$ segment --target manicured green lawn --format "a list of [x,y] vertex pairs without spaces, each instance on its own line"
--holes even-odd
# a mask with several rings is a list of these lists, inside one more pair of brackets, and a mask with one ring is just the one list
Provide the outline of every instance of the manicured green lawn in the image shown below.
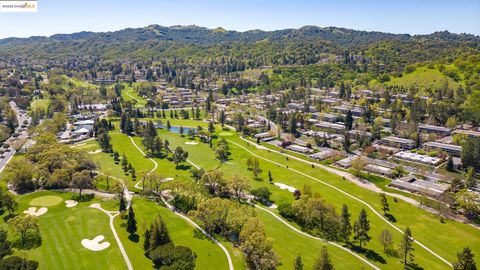
[[146,99],[140,97],[134,88],[135,83],[130,86],[126,83],[124,83],[125,88],[122,90],[121,94],[124,101],[132,101],[138,107],[144,107],[146,103]]
[[[143,245],[144,239],[143,232],[148,225],[155,219],[157,215],[160,215],[166,224],[171,238],[175,245],[185,246],[190,248],[197,254],[196,263],[196,269],[228,269],[228,264],[227,259],[221,248],[211,241],[187,222],[164,207],[160,206],[154,202],[141,198],[134,198],[133,205],[138,226],[138,233],[140,237],[139,242],[134,242],[128,239],[128,233],[125,228],[126,220],[115,219],[115,226],[124,245],[128,252],[129,257],[137,258],[133,265],[133,269],[150,269],[153,265],[150,260],[145,257],[143,251]],[[242,257],[235,260],[238,266],[236,269],[242,269]]]
[[48,195],[44,196],[36,197],[28,203],[33,206],[44,206],[48,207],[53,206],[60,204],[63,200],[62,197],[51,195]]
[[[322,246],[320,241],[305,237],[291,230],[283,224],[269,215],[264,213],[259,213],[260,219],[266,223],[267,231],[267,235],[274,240],[274,249],[281,257],[282,264],[281,269],[290,269],[298,252],[307,257],[306,261],[312,264]],[[192,147],[189,151],[189,158],[192,152],[191,161],[203,167],[202,164],[217,166],[221,163],[214,159],[213,149],[212,151],[207,144],[199,144]],[[351,255],[340,249],[330,246],[331,252],[336,254],[333,256],[340,268],[348,269],[353,265],[357,268],[364,266],[369,267],[367,265]],[[164,131],[159,133],[162,138],[166,138],[170,141],[171,145],[183,143],[188,140],[175,133]],[[237,168],[236,164],[222,164],[221,170],[228,172],[228,168],[236,168],[232,174],[240,174],[245,173],[251,176],[250,172],[243,168],[243,164]],[[164,167],[175,167],[172,163],[167,163]],[[296,243],[292,245],[293,239],[302,239]],[[352,258],[348,260],[341,260],[346,257]],[[193,148],[201,145],[205,148]],[[239,253],[238,249],[233,252]],[[136,142],[139,138],[134,138]],[[246,157],[241,160],[246,160]]]
[[32,109],[38,109],[47,110],[50,103],[50,99],[48,98],[44,98],[42,99],[37,99],[33,101],[31,105],[32,107]]
[[[55,206],[48,206],[48,212],[39,217],[39,224],[42,243],[40,247],[29,250],[14,251],[16,255],[25,255],[29,258],[39,262],[39,269],[127,269],[126,265],[109,226],[109,217],[104,213],[96,209],[90,208],[89,205],[95,202],[100,202],[99,198],[89,202],[81,202],[76,206],[68,209],[63,201]],[[22,211],[31,206],[31,201],[37,198],[45,199],[45,196],[52,196],[59,197],[65,200],[72,198],[72,193],[62,193],[43,191],[24,195],[18,196],[19,206],[17,213],[23,215]],[[105,235],[105,241],[110,242],[110,247],[104,250],[95,252],[87,249],[81,245],[81,240],[87,238],[91,239],[98,235]],[[14,237],[14,233],[10,232],[10,237]],[[2,219],[1,226],[6,226]]]
[[[284,203],[291,203],[294,199],[291,193],[268,183],[267,171],[271,171],[275,182],[280,182],[301,189],[306,184],[310,186],[313,192],[318,194],[328,202],[334,205],[340,211],[342,204],[347,204],[352,214],[352,223],[362,208],[366,208],[371,224],[371,231],[372,241],[365,246],[379,258],[373,262],[383,269],[402,269],[399,258],[390,257],[383,253],[381,246],[376,239],[382,230],[389,229],[394,236],[395,246],[399,243],[402,235],[378,217],[364,205],[332,188],[301,175],[284,167],[276,165],[260,159],[260,166],[263,171],[258,177],[254,179],[251,172],[246,169],[246,159],[252,155],[230,142],[230,147],[232,154],[228,163],[221,165],[221,170],[227,177],[233,175],[243,175],[251,179],[252,189],[265,186],[272,192],[272,200],[278,205]],[[409,226],[412,230],[414,237],[428,247],[450,261],[455,261],[456,252],[467,245],[474,250],[480,249],[480,235],[476,229],[468,225],[452,221],[441,223],[436,216],[400,200],[396,202],[389,196],[391,213],[397,220],[395,225],[403,229]],[[257,150],[252,143],[248,145],[235,134],[226,138],[269,160],[274,161],[305,173],[332,185],[366,202],[381,212],[379,195],[375,193],[362,188],[334,174],[329,173],[317,167],[313,169],[310,165],[291,159],[287,161],[284,156],[263,150]],[[290,235],[295,239],[303,238],[264,212],[258,215],[266,225],[267,235],[273,239],[274,249],[281,258],[282,264],[281,268],[288,269],[296,256],[290,250],[297,250],[306,256],[313,258],[317,256],[318,250],[310,247],[321,245],[313,243],[306,244],[305,251],[300,247],[290,248],[298,243],[284,236]],[[159,135],[163,138],[167,138],[172,146],[180,145],[189,151],[189,160],[207,169],[215,168],[220,164],[207,144],[185,145],[190,139],[168,131],[159,131]],[[125,152],[134,166],[147,170],[152,168],[153,164],[142,156],[131,143],[127,135],[112,133],[112,144]],[[415,260],[418,265],[427,269],[449,269],[447,265],[419,246],[415,244]],[[175,173],[180,181],[189,181],[188,172],[182,174],[182,170],[175,170],[173,163],[165,159],[159,160],[164,163],[156,170]],[[337,248],[329,247],[333,258],[341,258],[345,252]],[[347,263],[356,263],[360,266],[369,267],[352,256]],[[141,147],[141,138],[134,137],[135,142]],[[342,265],[341,259],[333,259],[338,260],[337,264]],[[308,243],[307,239],[298,242]]]
[[[475,249],[480,249],[480,235],[477,228],[451,220],[442,224],[436,216],[400,200],[396,203],[389,197],[391,213],[397,220],[396,225],[403,229],[410,225],[415,238],[450,261],[455,260],[456,252],[465,246]],[[230,139],[246,147],[251,151],[269,160],[275,161],[308,174],[337,187],[367,202],[381,213],[381,208],[378,194],[371,192],[345,180],[338,176],[295,160],[286,161],[285,157],[263,150],[256,149],[253,145],[249,146],[238,138],[238,136]],[[340,210],[342,204],[347,204],[353,213],[355,219],[360,209],[366,206],[326,186],[284,168],[261,160],[261,167],[264,171],[261,178],[267,179],[266,173],[271,170],[275,182],[280,182],[301,189],[304,183],[310,185],[313,191],[318,193],[329,202],[333,204]],[[417,245],[415,253],[418,264],[423,267],[442,269],[449,267]],[[270,188],[273,193],[273,198],[277,204],[294,200],[288,192],[269,185],[264,181],[252,181],[252,185],[256,187],[264,185]],[[380,231],[387,228],[394,232],[386,223],[367,210],[372,226],[371,235],[375,238],[379,235]],[[245,160],[248,155],[238,147],[231,145],[233,162],[235,164],[230,173],[242,172],[238,168],[247,164],[238,163],[234,160]],[[373,240],[366,247],[382,253],[377,241]],[[394,233],[397,243],[401,236],[399,233]],[[382,255],[388,262],[393,260]],[[439,235],[443,235],[440,239]]]

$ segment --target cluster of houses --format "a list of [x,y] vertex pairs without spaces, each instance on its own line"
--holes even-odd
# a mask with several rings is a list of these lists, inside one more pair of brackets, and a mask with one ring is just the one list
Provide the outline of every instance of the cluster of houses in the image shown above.
[[[419,142],[408,138],[396,136],[392,133],[390,119],[382,119],[382,138],[373,141],[372,148],[377,151],[382,153],[382,160],[369,156],[369,161],[363,170],[373,174],[377,174],[393,179],[390,186],[396,188],[437,198],[447,190],[452,179],[448,176],[435,173],[435,169],[444,163],[447,157],[451,156],[456,169],[461,167],[461,161],[462,147],[453,143],[453,136],[460,134],[470,137],[480,138],[480,130],[472,127],[463,126],[452,129],[446,127],[427,124],[419,124],[417,131],[421,138]],[[308,117],[308,125],[299,127],[300,138],[286,143],[283,135],[279,137],[278,133],[264,128],[253,136],[258,141],[280,146],[287,150],[306,155],[312,159],[320,161],[330,159],[337,166],[348,169],[354,159],[367,154],[357,150],[352,154],[347,154],[340,150],[347,134],[351,143],[355,142],[359,135],[369,138],[373,138],[371,133],[362,129],[356,131],[355,123],[352,130],[347,131],[344,121],[346,113],[350,110],[354,122],[364,115],[364,108],[352,105],[342,99],[338,98],[339,92],[333,89],[322,89],[310,88],[315,100],[319,100],[326,110],[319,112],[317,107],[300,102],[288,102],[284,108],[277,108],[285,113],[294,112],[299,112]],[[278,93],[274,95],[236,98],[217,100],[217,105],[226,106],[233,103],[256,108],[265,108],[265,105],[279,98]],[[357,90],[352,96],[380,100],[377,94],[370,90]],[[401,94],[391,95],[392,100],[398,99],[406,105],[412,102],[407,95]],[[329,147],[318,147],[312,142],[312,138],[319,138],[328,142]],[[403,176],[398,174],[395,167],[402,163],[407,169]],[[266,127],[262,123],[252,120],[251,127],[256,128]],[[424,100],[428,97],[419,97]],[[384,112],[380,109],[380,113]]]
[[205,98],[198,95],[194,93],[191,89],[181,88],[177,88],[175,89],[164,86],[160,86],[160,94],[162,103],[168,105],[168,108],[180,108],[196,106],[205,103]]

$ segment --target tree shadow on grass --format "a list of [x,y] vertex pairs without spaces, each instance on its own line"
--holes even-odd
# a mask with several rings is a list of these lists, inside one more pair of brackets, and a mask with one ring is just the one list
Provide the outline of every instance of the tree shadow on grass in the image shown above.
[[138,243],[139,241],[139,235],[137,234],[130,234],[128,237],[129,240],[133,242]]
[[348,248],[357,253],[360,253],[365,255],[367,259],[383,264],[386,264],[386,261],[381,255],[374,251],[369,249],[364,248],[360,248],[360,247],[350,243],[346,245]]
[[396,223],[397,220],[396,219],[392,214],[388,213],[386,214],[385,215],[386,219],[393,223]]
[[6,222],[8,222],[8,220],[16,216],[18,214],[12,213],[14,214],[8,214],[3,217],[3,220]]
[[185,164],[181,164],[177,166],[176,169],[179,170],[190,170],[192,166],[190,165]]
[[412,270],[422,270],[425,268],[421,267],[415,263],[408,263],[406,267],[405,268],[405,269]]
[[28,233],[23,243],[22,243],[21,239],[19,239],[14,242],[13,243],[13,247],[17,248],[18,249],[28,250],[33,249],[38,247],[42,244],[42,240],[40,234],[38,233]]
[[197,239],[204,240],[208,237],[204,234],[198,229],[194,229],[193,232],[193,237]]

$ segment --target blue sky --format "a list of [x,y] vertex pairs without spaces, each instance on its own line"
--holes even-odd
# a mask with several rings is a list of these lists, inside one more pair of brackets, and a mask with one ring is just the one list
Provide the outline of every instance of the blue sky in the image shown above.
[[168,26],[173,25],[187,25],[194,24],[211,28],[220,26],[230,30],[243,31],[253,29],[271,30],[289,28],[297,28],[305,25],[334,26],[363,30],[397,33],[424,34],[436,31],[446,30],[457,33],[468,33],[480,35],[480,0],[439,0],[435,1],[417,0],[350,0],[346,1],[284,0],[227,0],[223,1],[213,0],[189,0],[185,1],[163,0],[51,0],[38,0],[38,13],[0,13],[0,38],[13,36],[22,37],[37,35],[51,35],[57,33],[69,33],[81,31],[111,31],[131,27],[141,27],[153,24]]

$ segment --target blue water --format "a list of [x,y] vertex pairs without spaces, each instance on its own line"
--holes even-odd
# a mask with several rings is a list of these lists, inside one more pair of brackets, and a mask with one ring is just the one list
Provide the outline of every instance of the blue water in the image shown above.
[[[180,126],[171,126],[170,130],[169,131],[180,134]],[[183,127],[183,134],[188,134],[189,130],[194,130],[192,131],[196,133],[196,128]],[[167,128],[166,126],[160,126],[160,128],[164,129],[168,129]]]

